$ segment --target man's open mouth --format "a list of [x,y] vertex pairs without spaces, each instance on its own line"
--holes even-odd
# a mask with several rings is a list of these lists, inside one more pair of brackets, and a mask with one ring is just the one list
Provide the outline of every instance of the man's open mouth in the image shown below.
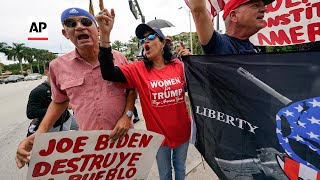
[[83,34],[78,36],[78,40],[88,39],[90,37],[86,34]]

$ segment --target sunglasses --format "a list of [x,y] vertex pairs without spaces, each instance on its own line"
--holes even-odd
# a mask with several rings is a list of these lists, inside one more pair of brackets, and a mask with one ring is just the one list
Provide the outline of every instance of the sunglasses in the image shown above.
[[142,45],[144,42],[145,44],[146,38],[150,40],[154,40],[156,36],[156,34],[149,34],[148,36],[144,37],[144,38],[139,40],[139,41]]
[[86,27],[90,27],[93,23],[91,19],[87,18],[83,18],[79,19],[78,20],[69,18],[70,19],[65,19],[63,22],[63,24],[67,27],[72,28],[76,27],[77,23],[78,22],[80,21],[82,25]]

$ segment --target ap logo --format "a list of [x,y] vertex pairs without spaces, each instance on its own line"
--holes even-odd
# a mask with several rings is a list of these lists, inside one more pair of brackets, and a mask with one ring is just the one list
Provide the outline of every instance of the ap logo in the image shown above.
[[28,40],[48,40],[48,23],[47,18],[43,17],[29,17],[28,24]]

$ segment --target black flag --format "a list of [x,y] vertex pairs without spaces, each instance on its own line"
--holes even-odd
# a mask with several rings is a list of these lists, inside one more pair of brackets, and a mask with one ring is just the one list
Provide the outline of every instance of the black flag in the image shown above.
[[195,123],[197,127],[197,133],[196,146],[211,167],[221,179],[320,179],[320,56],[320,52],[269,54],[235,55],[223,56],[192,56],[184,58],[185,69],[188,85],[188,89]]

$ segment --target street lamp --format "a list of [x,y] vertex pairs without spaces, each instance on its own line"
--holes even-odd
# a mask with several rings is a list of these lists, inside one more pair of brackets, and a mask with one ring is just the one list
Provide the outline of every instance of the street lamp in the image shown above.
[[190,35],[190,42],[191,54],[193,54],[193,49],[192,36],[191,21],[191,11],[187,9],[184,7],[180,7],[178,8],[179,10],[183,8],[183,10],[184,8],[187,13],[188,13],[189,17],[189,23],[190,33],[189,31]]

